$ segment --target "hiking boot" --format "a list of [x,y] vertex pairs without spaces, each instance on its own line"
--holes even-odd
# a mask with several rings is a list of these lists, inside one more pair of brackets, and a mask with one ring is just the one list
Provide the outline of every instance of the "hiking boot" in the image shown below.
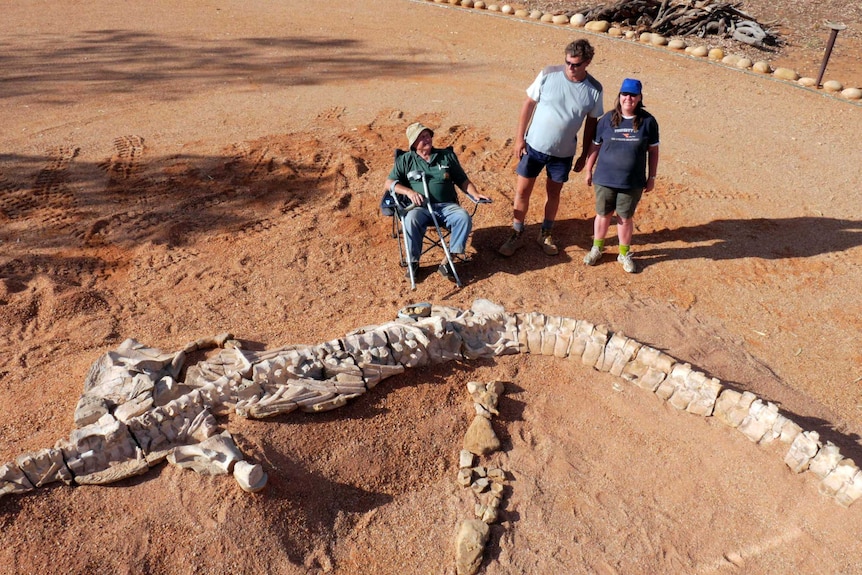
[[498,253],[503,256],[508,257],[512,256],[515,252],[523,246],[522,232],[514,231],[510,237],[501,246],[498,250]]
[[409,279],[411,276],[411,267],[412,269],[412,275],[414,279],[417,278],[419,270],[419,266],[418,262],[413,262],[406,265],[405,277]]
[[456,281],[454,273],[451,267],[448,262],[444,262],[439,265],[438,270],[441,276],[451,281]]
[[617,260],[621,263],[623,268],[625,272],[630,273],[635,273],[637,268],[630,252],[625,255],[619,254]]
[[542,249],[546,255],[556,255],[560,252],[557,247],[554,243],[550,230],[542,230],[539,239]]
[[590,251],[585,256],[583,260],[586,265],[592,266],[596,265],[603,255],[601,250],[597,245],[593,245]]

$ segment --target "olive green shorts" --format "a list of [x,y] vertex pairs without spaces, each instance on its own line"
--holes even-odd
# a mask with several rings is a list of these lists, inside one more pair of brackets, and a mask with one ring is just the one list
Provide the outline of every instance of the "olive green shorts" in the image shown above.
[[611,188],[594,184],[596,199],[596,213],[602,216],[612,215],[615,211],[617,215],[625,219],[631,219],[641,198],[643,190],[642,188],[625,189]]

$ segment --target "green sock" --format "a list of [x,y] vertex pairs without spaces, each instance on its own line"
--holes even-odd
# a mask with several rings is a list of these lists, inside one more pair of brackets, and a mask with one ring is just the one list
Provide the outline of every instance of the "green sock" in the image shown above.
[[625,256],[629,253],[630,246],[626,245],[620,245],[619,247],[619,251],[620,255]]
[[594,239],[592,244],[600,250],[604,249],[603,248],[604,243],[604,239]]

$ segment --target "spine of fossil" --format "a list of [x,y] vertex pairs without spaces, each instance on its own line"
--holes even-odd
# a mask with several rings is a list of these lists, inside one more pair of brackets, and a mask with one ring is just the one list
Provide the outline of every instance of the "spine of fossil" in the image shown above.
[[[862,495],[862,472],[831,443],[823,445],[816,431],[805,431],[774,404],[752,394],[724,387],[719,380],[656,349],[589,321],[535,312],[511,314],[487,300],[477,300],[469,310],[419,304],[401,311],[396,321],[356,330],[340,338],[314,346],[290,346],[262,352],[247,352],[228,334],[202,339],[171,355],[129,339],[100,358],[88,373],[75,415],[76,428],[53,448],[25,454],[0,467],[0,495],[26,492],[58,480],[70,484],[105,484],[146,471],[181,448],[196,445],[218,434],[217,415],[229,409],[248,418],[264,418],[297,410],[317,412],[338,408],[376,386],[382,380],[419,366],[523,353],[573,360],[598,371],[606,372],[649,392],[677,409],[718,420],[742,433],[754,443],[764,444],[779,440],[790,445],[784,461],[793,472],[809,471],[820,480],[820,491],[847,507]],[[189,352],[215,346],[222,348],[215,356],[188,367],[184,382],[176,379]],[[244,470],[238,480],[243,488],[260,488],[263,476],[249,466],[240,466]],[[206,450],[194,454],[195,461],[205,459]]]

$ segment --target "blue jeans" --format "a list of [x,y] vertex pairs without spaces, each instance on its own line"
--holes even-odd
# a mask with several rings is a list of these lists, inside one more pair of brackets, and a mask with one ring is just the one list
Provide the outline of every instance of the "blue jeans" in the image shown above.
[[[453,254],[464,254],[466,243],[472,228],[472,219],[466,210],[456,203],[435,203],[430,205],[440,226],[448,228],[451,232],[449,244],[449,251]],[[432,215],[424,204],[409,211],[404,218],[404,228],[410,251],[410,261],[418,262],[422,251],[424,231],[429,225],[433,225]]]

